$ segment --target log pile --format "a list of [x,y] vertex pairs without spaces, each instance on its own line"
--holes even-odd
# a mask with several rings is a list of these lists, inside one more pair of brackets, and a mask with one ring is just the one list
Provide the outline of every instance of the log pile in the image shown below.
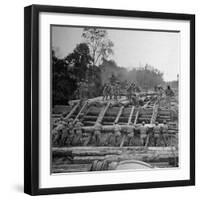
[[85,171],[93,171],[106,170],[113,169],[113,165],[122,161],[129,160],[137,160],[146,162],[152,164],[156,167],[156,163],[161,166],[171,166],[171,167],[175,165],[178,158],[178,153],[176,147],[146,147],[148,148],[140,147],[70,147],[66,148],[52,148],[52,152],[54,160],[53,161],[52,172],[57,173],[62,173],[80,171],[78,172]]

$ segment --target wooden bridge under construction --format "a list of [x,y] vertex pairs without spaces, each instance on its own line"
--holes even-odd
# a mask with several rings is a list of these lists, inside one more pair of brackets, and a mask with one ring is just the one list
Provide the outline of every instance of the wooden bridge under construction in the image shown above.
[[[129,104],[131,103],[123,97],[117,101],[112,100],[104,101],[103,102],[102,97],[81,101],[77,100],[71,101],[69,106],[55,106],[52,115],[52,123],[64,113],[65,119],[73,118],[73,120],[80,119],[84,125],[82,129],[86,133],[83,142],[83,146],[62,147],[54,145],[52,148],[52,173],[82,172],[89,171],[96,171],[121,169],[120,166],[127,168],[124,166],[132,166],[131,169],[144,168],[153,168],[174,167],[178,167],[178,113],[174,111],[174,107],[178,108],[176,100],[172,100],[170,109],[163,104],[158,103],[156,99],[156,94],[152,93],[143,95],[149,96],[142,106]],[[150,138],[146,147],[140,146],[139,137],[135,137],[133,146],[128,146],[126,142],[126,134],[122,134],[122,138],[119,146],[109,146],[105,143],[110,132],[114,131],[114,124],[119,124],[123,133],[129,126],[138,127],[143,121],[147,124],[145,125],[151,128],[157,121],[161,125],[165,120],[167,123],[169,128],[168,132],[169,144],[166,148],[161,142],[159,146],[154,147]],[[96,123],[101,123],[102,127],[101,146],[95,146],[89,145],[89,137],[93,132]]]

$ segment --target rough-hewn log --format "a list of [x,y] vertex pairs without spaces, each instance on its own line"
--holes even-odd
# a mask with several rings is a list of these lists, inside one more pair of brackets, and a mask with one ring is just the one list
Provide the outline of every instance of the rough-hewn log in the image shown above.
[[94,116],[86,115],[85,117],[84,115],[84,120],[88,120],[88,121],[92,120],[96,121],[97,117],[98,116]]
[[158,106],[159,108],[158,104],[154,104],[153,111],[150,123],[153,124],[155,123],[158,113]]
[[78,107],[79,105],[79,101],[72,109],[68,115],[64,118],[66,120],[70,118],[74,113]]
[[[148,148],[140,147],[70,147],[68,148],[62,148],[62,152],[66,149],[70,151],[74,152],[73,163],[76,164],[80,163],[81,164],[87,163],[91,163],[96,160],[106,160],[110,162],[116,161],[129,160],[139,160],[149,162],[159,162],[168,161],[169,158],[173,158],[178,157],[178,153],[175,147],[146,147]],[[53,148],[53,151],[59,151],[59,148]],[[99,151],[98,154],[93,155],[95,151],[96,152]]]
[[78,119],[79,119],[79,118],[81,114],[87,105],[89,103],[86,101],[83,105],[76,117],[75,117],[74,121]]
[[134,124],[134,126],[137,122],[139,114],[140,111],[138,110],[135,117]]
[[99,114],[98,119],[97,117],[96,123],[101,123],[106,112],[110,105],[110,102],[108,102],[105,108],[103,108]]
[[125,106],[121,106],[117,116],[114,122],[114,123],[118,123],[120,117],[123,111],[124,107]]
[[52,172],[55,173],[61,173],[76,172],[81,172],[90,171],[91,169],[92,164],[53,164],[52,168]]
[[[132,118],[135,107],[133,105],[129,116],[127,125],[130,125]],[[126,135],[123,135],[123,136],[120,146],[121,148],[124,144],[124,140],[125,142]]]

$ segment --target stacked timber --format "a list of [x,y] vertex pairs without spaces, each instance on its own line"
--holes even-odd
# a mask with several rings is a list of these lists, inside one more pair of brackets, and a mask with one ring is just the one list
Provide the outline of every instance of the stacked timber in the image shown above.
[[[108,170],[114,168],[108,167],[113,165],[113,163],[118,163],[122,161],[129,160],[136,160],[154,164],[155,167],[157,162],[158,165],[169,166],[173,167],[175,164],[172,160],[177,161],[178,153],[175,147],[150,147],[146,148],[140,147],[70,147],[66,148],[52,148],[53,160],[53,165],[52,170],[54,173],[58,172],[63,173],[77,171],[91,171]],[[67,161],[64,159],[70,157],[72,159]]]

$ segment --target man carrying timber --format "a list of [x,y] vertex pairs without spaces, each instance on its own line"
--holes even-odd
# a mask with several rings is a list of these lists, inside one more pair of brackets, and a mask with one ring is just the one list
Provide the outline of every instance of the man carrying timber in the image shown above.
[[149,127],[145,126],[145,122],[143,121],[141,126],[139,127],[140,135],[140,140],[142,145],[145,146],[146,144],[148,129],[148,128]]
[[154,142],[154,146],[158,146],[158,141],[160,137],[161,131],[161,129],[158,123],[159,122],[156,122],[154,127],[153,128],[153,132]]

